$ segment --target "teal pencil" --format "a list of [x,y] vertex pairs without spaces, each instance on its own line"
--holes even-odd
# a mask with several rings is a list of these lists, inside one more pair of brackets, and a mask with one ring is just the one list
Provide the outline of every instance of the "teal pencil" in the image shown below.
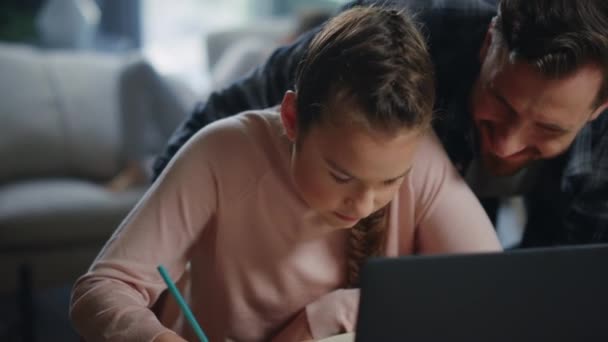
[[169,276],[165,268],[161,264],[157,268],[163,279],[167,285],[168,289],[175,298],[178,304],[194,331],[197,336],[201,342],[208,342],[207,338],[194,316],[184,299],[175,285]]

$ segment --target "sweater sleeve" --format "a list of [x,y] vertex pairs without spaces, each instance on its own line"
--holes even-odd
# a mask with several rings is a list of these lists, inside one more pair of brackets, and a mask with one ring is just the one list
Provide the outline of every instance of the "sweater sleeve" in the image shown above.
[[218,157],[212,152],[217,147],[216,130],[212,125],[197,134],[178,154],[110,238],[87,273],[78,279],[73,288],[70,309],[71,320],[79,334],[87,341],[150,341],[168,329],[161,324],[150,308],[157,300],[166,287],[157,270],[158,264],[164,264],[173,280],[179,279],[183,273],[188,260],[188,252],[216,212],[218,193],[216,175],[212,159]]
[[429,133],[424,139],[418,149],[414,162],[411,181],[416,200],[416,252],[421,253],[447,253],[470,252],[499,251],[501,247],[492,224],[484,210],[476,197],[451,163],[437,138],[433,133]]

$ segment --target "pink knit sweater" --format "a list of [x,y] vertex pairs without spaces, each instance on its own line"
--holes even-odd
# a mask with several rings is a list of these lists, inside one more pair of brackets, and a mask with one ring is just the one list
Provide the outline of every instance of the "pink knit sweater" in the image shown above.
[[[149,309],[157,300],[166,287],[156,270],[157,265],[164,264],[174,279],[178,279],[199,322],[212,341],[257,341],[270,339],[295,315],[305,310],[313,336],[320,338],[344,330],[353,330],[358,298],[358,292],[338,290],[345,284],[348,229],[334,229],[323,223],[298,195],[289,171],[289,143],[283,135],[279,115],[273,110],[246,113],[219,121],[204,128],[189,141],[112,236],[88,272],[76,282],[73,292],[71,315],[76,329],[88,341],[150,341],[169,328],[191,341],[196,340],[188,325],[174,308],[166,307],[160,318]],[[430,133],[418,147],[413,167],[390,205],[390,215],[385,255],[392,256],[420,253],[445,253],[499,250],[499,245],[490,222],[477,200],[452,166],[437,139]]]

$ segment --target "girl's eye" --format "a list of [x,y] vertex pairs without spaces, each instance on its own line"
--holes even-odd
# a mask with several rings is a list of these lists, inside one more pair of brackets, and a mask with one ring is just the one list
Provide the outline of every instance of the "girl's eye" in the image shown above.
[[396,182],[397,184],[398,179],[391,179],[393,180],[388,180],[383,182],[385,186],[390,186],[395,184]]
[[340,175],[335,174],[332,172],[330,172],[330,174],[335,181],[340,184],[342,184],[346,183],[350,181],[350,178],[348,177],[338,176]]

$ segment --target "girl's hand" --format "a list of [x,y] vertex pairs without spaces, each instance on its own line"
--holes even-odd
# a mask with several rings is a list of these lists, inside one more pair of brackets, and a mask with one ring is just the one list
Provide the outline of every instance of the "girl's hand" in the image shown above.
[[187,341],[176,334],[171,332],[165,332],[154,339],[153,342],[187,342]]
[[313,339],[309,326],[306,312],[307,311],[303,310],[294,318],[276,335],[272,338],[271,342],[281,342],[304,341],[312,341]]
[[354,332],[356,325],[358,310],[360,293],[360,289],[339,289],[328,293],[306,307],[306,312],[309,325],[312,336],[316,339],[320,339],[347,332]]

